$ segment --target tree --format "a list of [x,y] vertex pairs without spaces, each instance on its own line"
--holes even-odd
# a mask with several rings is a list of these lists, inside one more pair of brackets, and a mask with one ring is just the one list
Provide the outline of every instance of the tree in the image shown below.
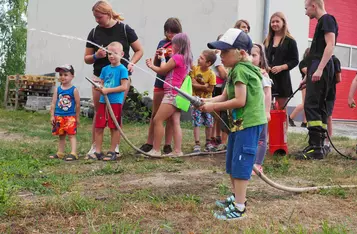
[[28,0],[0,0],[0,100],[2,101],[6,78],[8,75],[19,74],[23,74],[25,70],[26,49],[27,33],[27,22],[26,15]]

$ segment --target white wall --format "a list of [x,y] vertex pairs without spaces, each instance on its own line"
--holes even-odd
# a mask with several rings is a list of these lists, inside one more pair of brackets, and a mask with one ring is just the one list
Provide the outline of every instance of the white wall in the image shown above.
[[[233,26],[237,19],[247,19],[251,24],[251,31],[250,35],[255,42],[261,42],[263,32],[264,0],[180,0],[137,0],[127,1],[111,0],[114,9],[125,17],[124,23],[128,24],[135,29],[144,48],[144,56],[138,65],[146,70],[145,60],[154,54],[158,41],[163,38],[163,24],[168,17],[177,17],[181,19],[184,31],[188,33],[191,39],[193,53],[196,60],[202,50],[206,49],[207,42],[214,41],[219,34],[223,33],[229,28]],[[82,77],[92,75],[92,66],[85,64],[83,58],[85,46],[84,42],[57,37],[35,31],[28,31],[26,74],[41,74],[53,72],[56,66],[66,63],[72,64],[76,71],[76,78],[74,83],[79,89],[82,97],[91,97],[91,91],[90,86]],[[28,13],[28,27],[49,31],[56,33],[74,36],[86,39],[90,30],[96,25],[91,9],[96,0],[29,0]],[[271,14],[279,10],[286,14],[291,32],[298,42],[299,50],[301,55],[307,46],[308,30],[308,19],[304,14],[304,0],[287,1],[283,0],[271,0],[270,9]],[[141,91],[148,91],[152,93],[154,78],[136,68],[133,77],[133,85]],[[300,75],[296,69],[292,72],[293,88],[296,88],[300,80]],[[300,96],[289,104],[294,105],[300,103]],[[174,9],[170,11],[166,9]]]
[[[125,1],[111,0],[113,7],[117,12],[122,12],[126,23],[135,29],[145,50],[143,59],[137,64],[142,68],[147,69],[145,65],[145,59],[153,56],[158,43],[164,36],[163,25],[168,17],[177,17],[181,19],[184,31],[188,33],[191,39],[193,53],[196,60],[202,50],[207,49],[207,42],[214,41],[216,37],[234,24],[237,13],[237,0],[183,0],[179,1],[165,0],[139,0]],[[89,84],[82,77],[92,75],[92,67],[84,63],[83,56],[86,43],[52,36],[35,31],[29,31],[28,35],[27,52],[26,72],[30,74],[41,74],[53,72],[56,66],[66,63],[74,64],[77,76],[74,82],[79,89],[82,97],[90,97],[91,93]],[[69,35],[86,38],[89,32],[96,24],[92,15],[91,8],[96,1],[92,0],[60,0],[30,0],[28,8],[28,27]],[[153,88],[154,78],[136,68],[133,77],[133,85],[140,90],[152,92]],[[166,9],[174,9],[169,11]]]

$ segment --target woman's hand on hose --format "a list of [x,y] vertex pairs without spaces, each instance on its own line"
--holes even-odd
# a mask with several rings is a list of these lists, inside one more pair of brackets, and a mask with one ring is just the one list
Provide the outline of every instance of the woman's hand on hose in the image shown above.
[[103,58],[107,56],[107,52],[104,50],[100,48],[99,48],[97,52],[95,54],[96,58],[99,59]]
[[134,69],[134,63],[130,62],[127,67],[128,71],[131,73],[133,73]]

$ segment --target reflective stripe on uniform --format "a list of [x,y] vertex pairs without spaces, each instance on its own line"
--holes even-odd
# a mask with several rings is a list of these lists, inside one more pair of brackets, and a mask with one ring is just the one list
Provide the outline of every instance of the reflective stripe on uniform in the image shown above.
[[325,124],[321,121],[319,120],[315,120],[317,121],[311,121],[307,122],[307,127],[322,127],[323,129],[327,129],[327,124]]

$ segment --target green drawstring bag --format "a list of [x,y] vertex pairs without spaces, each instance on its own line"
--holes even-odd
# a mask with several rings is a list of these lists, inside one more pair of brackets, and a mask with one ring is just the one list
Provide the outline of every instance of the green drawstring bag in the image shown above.
[[[190,101],[183,97],[182,97],[178,94],[175,99],[177,107],[178,108],[186,112],[189,110],[190,105]],[[192,81],[190,76],[188,75],[187,75],[184,81],[181,86],[180,90],[190,95],[192,95]]]

